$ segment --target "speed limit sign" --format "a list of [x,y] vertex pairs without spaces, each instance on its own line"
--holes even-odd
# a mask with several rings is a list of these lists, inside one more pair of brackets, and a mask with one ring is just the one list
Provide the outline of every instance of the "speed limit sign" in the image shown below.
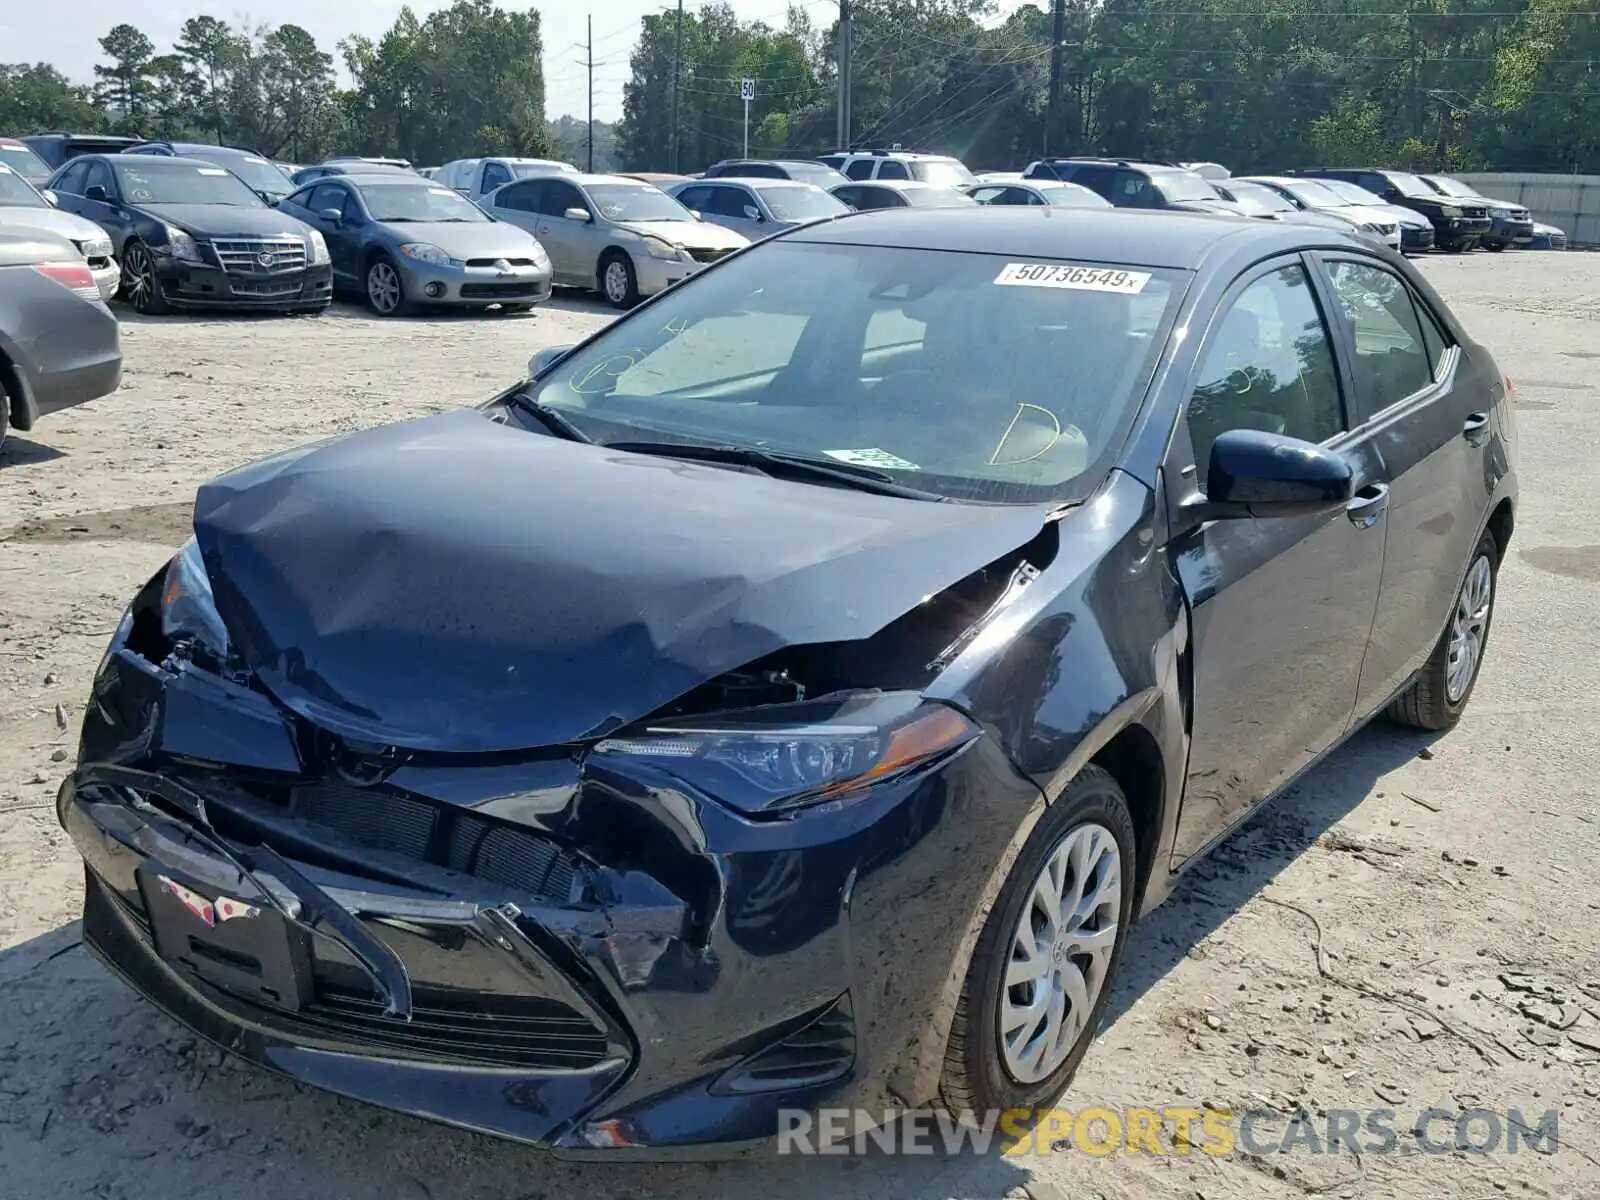
[[755,97],[755,80],[752,78],[745,78],[741,80],[741,90],[740,88],[741,99],[746,102],[753,101]]

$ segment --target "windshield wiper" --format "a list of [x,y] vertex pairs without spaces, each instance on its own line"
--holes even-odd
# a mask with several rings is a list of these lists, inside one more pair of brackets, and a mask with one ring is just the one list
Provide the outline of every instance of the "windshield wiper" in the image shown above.
[[507,400],[531,415],[553,433],[567,440],[593,445],[593,439],[576,426],[568,417],[553,407],[521,391],[514,391]]
[[909,499],[942,502],[948,497],[898,483],[888,473],[862,465],[818,459],[755,447],[724,444],[685,443],[661,441],[617,441],[603,444],[609,449],[699,461],[747,466],[778,478],[787,475],[839,483],[863,491]]

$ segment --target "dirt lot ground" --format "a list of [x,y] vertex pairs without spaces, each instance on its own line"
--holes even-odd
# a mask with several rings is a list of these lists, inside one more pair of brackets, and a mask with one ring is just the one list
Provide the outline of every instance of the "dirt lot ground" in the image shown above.
[[1397,1111],[1402,1130],[1426,1108],[1559,1111],[1560,1151],[1455,1151],[1449,1121],[1431,1127],[1437,1155],[1405,1135],[1392,1154],[1092,1154],[1069,1148],[1033,1157],[789,1159],[710,1166],[567,1166],[533,1152],[300,1090],[201,1046],[99,970],[77,943],[81,869],[50,808],[95,663],[125,601],[183,539],[194,487],[219,471],[296,443],[480,399],[514,376],[530,353],[607,320],[603,309],[567,301],[522,318],[379,322],[340,308],[317,320],[126,319],[126,382],[116,396],[54,417],[0,452],[0,1200],[170,1200],[172,1196],[264,1200],[531,1200],[535,1197],[1010,1197],[1364,1197],[1600,1195],[1600,891],[1593,868],[1600,810],[1600,457],[1600,256],[1572,253],[1435,258],[1424,269],[1519,383],[1523,500],[1484,677],[1459,731],[1436,741],[1371,727],[1238,834],[1132,940],[1111,1017],[1065,1104]]

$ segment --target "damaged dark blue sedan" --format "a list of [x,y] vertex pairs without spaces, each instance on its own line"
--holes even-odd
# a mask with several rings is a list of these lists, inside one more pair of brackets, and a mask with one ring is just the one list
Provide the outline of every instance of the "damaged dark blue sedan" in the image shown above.
[[726,1150],[773,1137],[781,1110],[821,1106],[1005,1109],[1048,1102],[1067,1085],[1104,1010],[1131,922],[1168,895],[1184,866],[1375,714],[1434,730],[1457,722],[1481,665],[1516,497],[1509,383],[1410,264],[1339,231],[1206,216],[997,208],[880,213],[813,224],[743,250],[637,309],[579,347],[541,354],[531,378],[482,407],[371,430],[267,459],[201,489],[190,543],[132,601],[100,668],[59,814],[87,862],[85,940],[101,960],[162,1009],[239,1055],[305,1083],[402,1111],[573,1153]]

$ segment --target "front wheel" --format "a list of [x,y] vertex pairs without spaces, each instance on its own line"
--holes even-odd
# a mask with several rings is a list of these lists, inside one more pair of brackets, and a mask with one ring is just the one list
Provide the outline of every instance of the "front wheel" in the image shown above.
[[630,257],[621,251],[612,250],[602,258],[599,271],[602,294],[613,307],[624,310],[631,308],[640,301],[636,272]]
[[1474,689],[1486,649],[1497,586],[1499,547],[1492,534],[1485,532],[1478,543],[1461,586],[1452,616],[1432,655],[1408,689],[1392,702],[1386,713],[1395,722],[1415,728],[1442,732],[1456,725]]
[[145,315],[162,315],[170,311],[170,307],[165,300],[152,256],[146,247],[135,241],[126,246],[122,257],[120,292],[123,299],[138,312]]
[[974,951],[950,1033],[940,1091],[943,1104],[953,1113],[1034,1107],[1057,1097],[1076,1071],[1104,1014],[1131,920],[1136,876],[1134,828],[1124,793],[1109,773],[1094,765],[1088,766],[1042,814],[999,893]]
[[1507,244],[1503,242],[1485,242],[1483,245],[1485,250],[1496,253],[1502,252],[1507,248]]
[[366,300],[368,308],[377,315],[385,317],[403,316],[409,309],[402,281],[397,268],[387,257],[378,257],[369,265],[366,276]]

